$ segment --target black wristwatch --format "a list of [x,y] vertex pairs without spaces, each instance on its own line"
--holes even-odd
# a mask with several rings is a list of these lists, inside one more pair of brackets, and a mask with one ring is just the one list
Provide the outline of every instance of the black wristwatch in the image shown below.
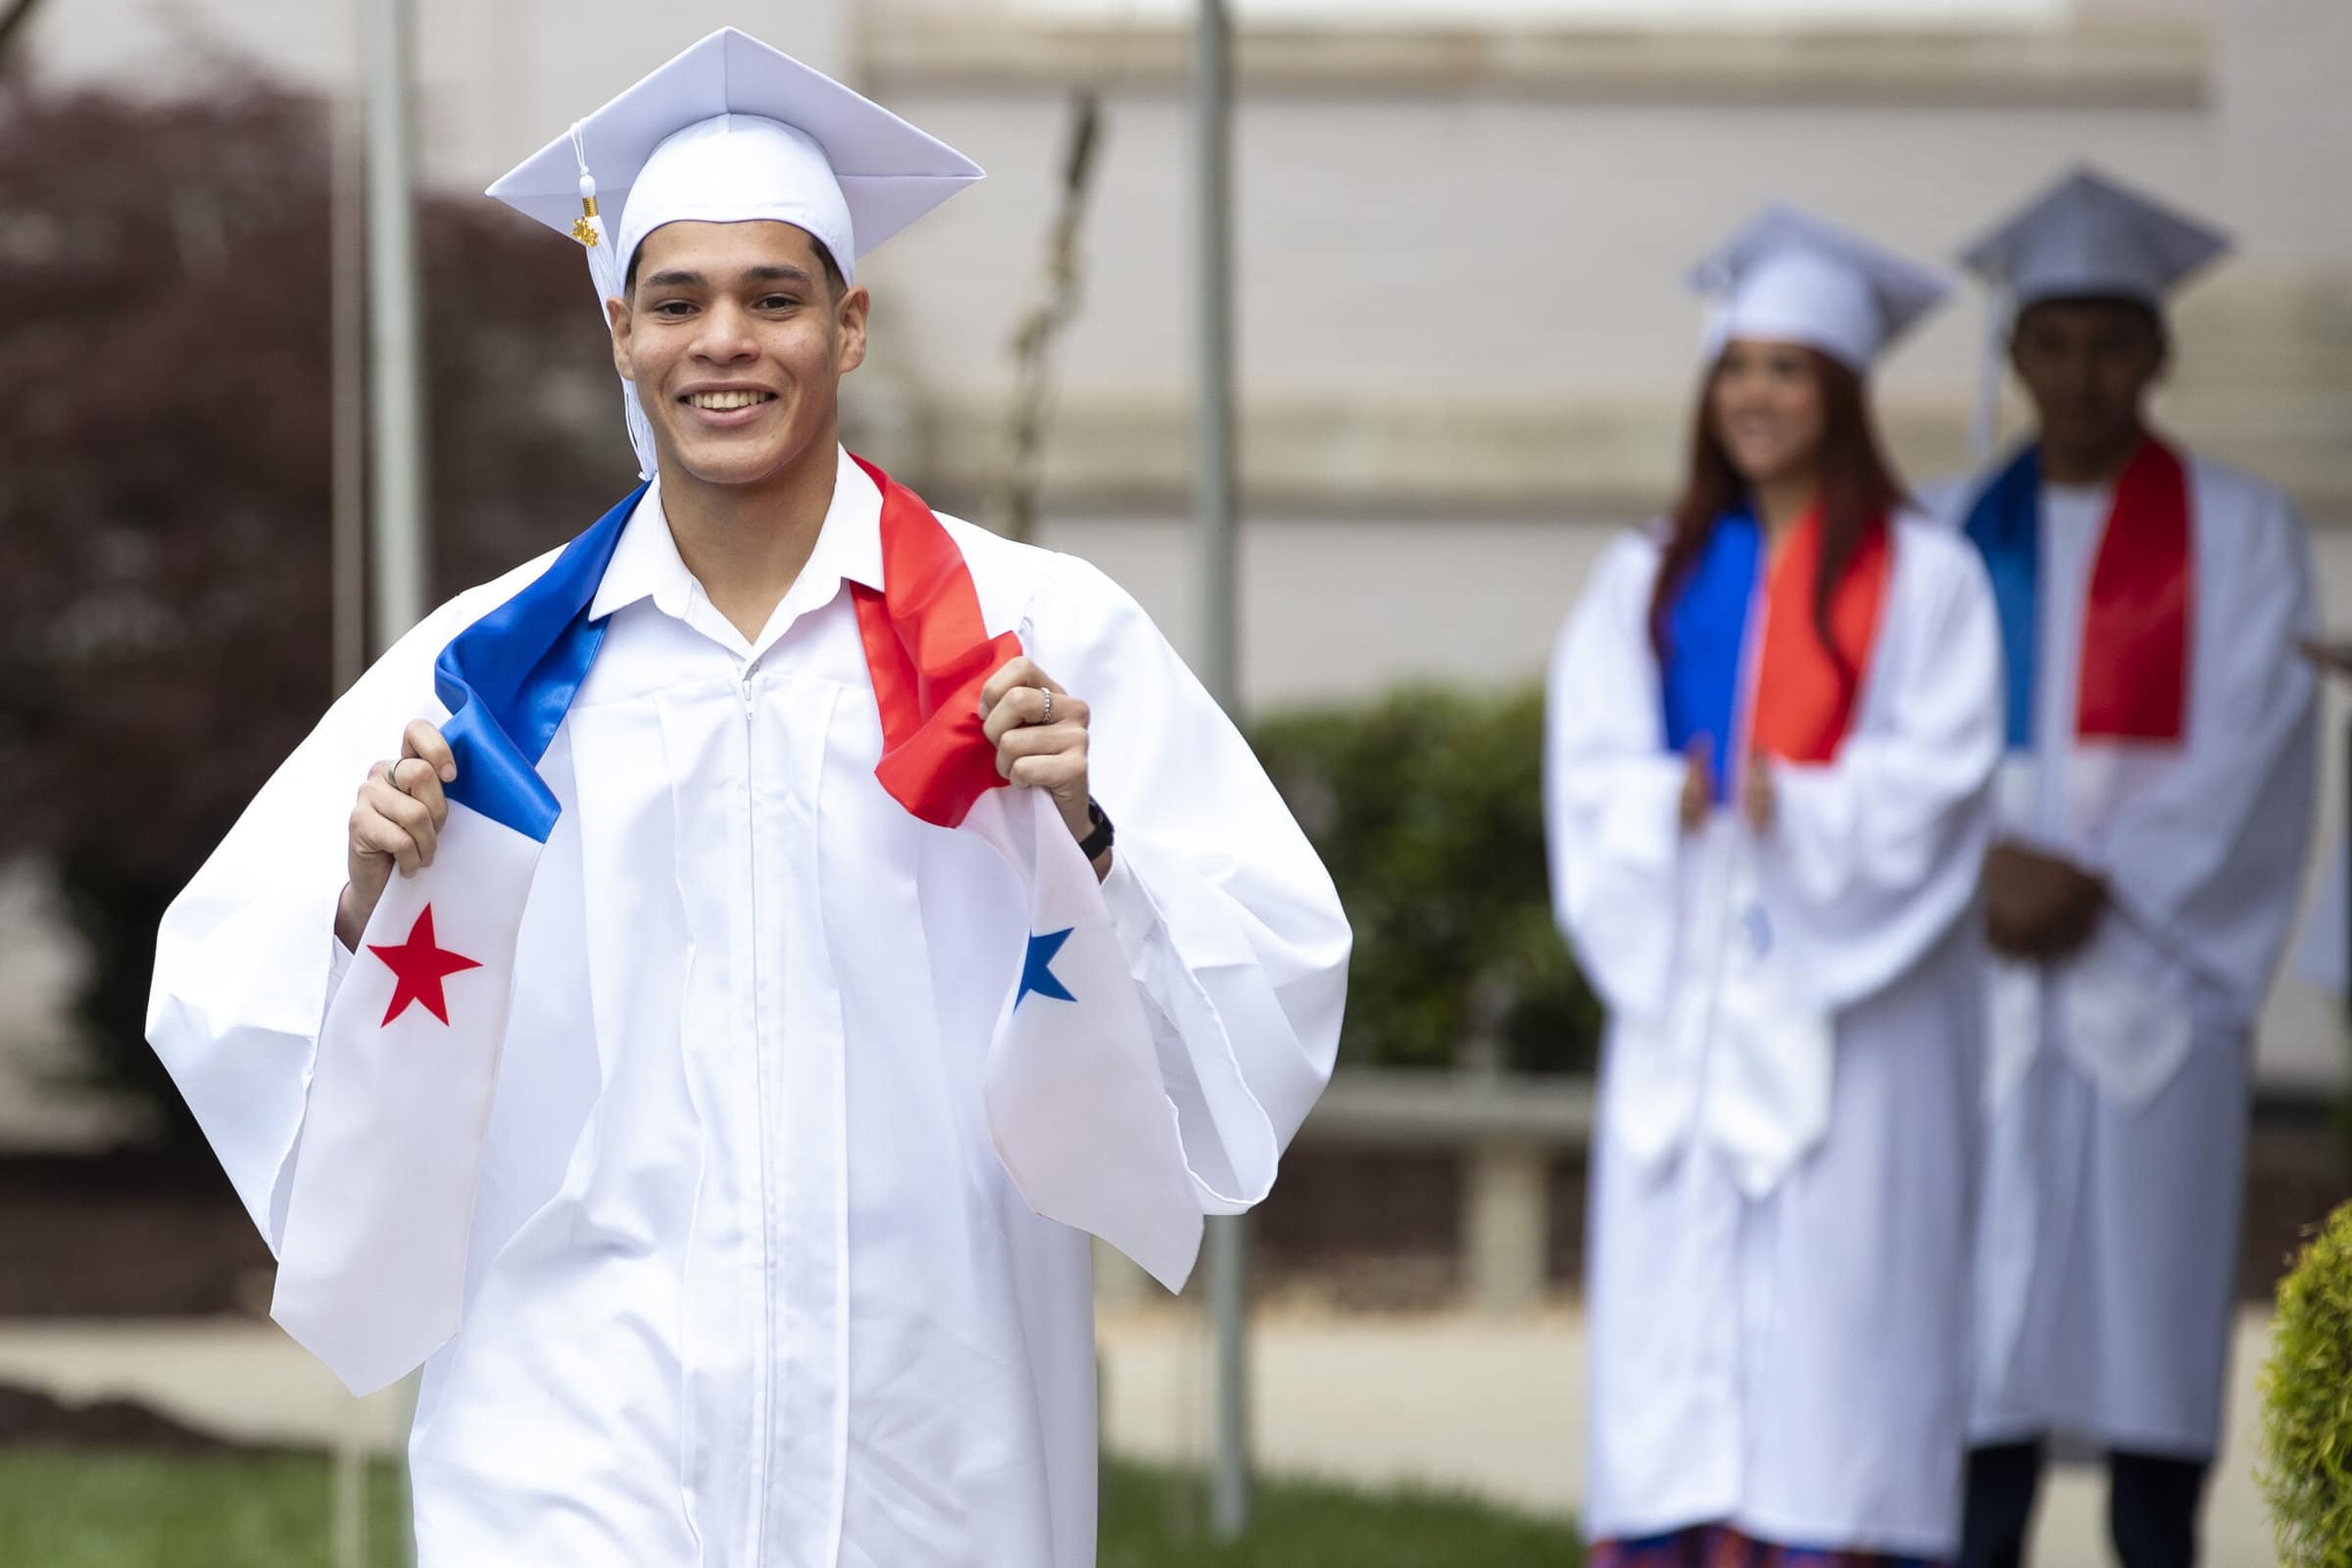
[[1098,859],[1112,847],[1115,835],[1112,823],[1099,804],[1090,796],[1088,807],[1088,815],[1093,828],[1079,844],[1082,857],[1090,862]]

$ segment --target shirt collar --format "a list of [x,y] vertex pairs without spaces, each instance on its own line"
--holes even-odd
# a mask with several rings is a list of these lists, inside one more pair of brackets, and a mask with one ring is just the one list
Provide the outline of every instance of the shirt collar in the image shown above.
[[[785,605],[803,611],[828,601],[843,580],[879,590],[883,585],[879,487],[843,449],[837,448],[837,473],[832,499],[813,551],[785,599]],[[599,619],[648,597],[664,613],[681,620],[702,590],[680,556],[662,504],[658,475],[630,514],[590,608],[590,618]]]

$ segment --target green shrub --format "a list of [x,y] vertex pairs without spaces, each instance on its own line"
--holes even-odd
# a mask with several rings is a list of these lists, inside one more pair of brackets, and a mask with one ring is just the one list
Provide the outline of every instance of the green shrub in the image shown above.
[[2352,1568],[2352,1202],[2337,1208],[2305,1250],[2279,1288],[2272,1356],[2261,1375],[2263,1448],[2258,1479],[2269,1505],[2280,1563],[2291,1568]]
[[1252,744],[1333,873],[1356,934],[1340,1058],[1349,1064],[1415,1067],[1465,1064],[1485,1049],[1502,1065],[1529,1071],[1589,1071],[1599,1032],[1599,1009],[1567,954],[1550,916],[1541,796],[1542,693],[1532,687],[1494,696],[1414,686],[1363,706],[1276,715],[1253,726]]

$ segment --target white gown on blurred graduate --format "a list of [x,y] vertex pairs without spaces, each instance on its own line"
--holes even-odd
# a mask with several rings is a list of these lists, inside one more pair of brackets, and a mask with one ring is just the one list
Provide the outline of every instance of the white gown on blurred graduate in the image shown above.
[[[1686,770],[1649,621],[1663,530],[1635,531],[1606,551],[1559,639],[1549,674],[1545,789],[1556,914],[1610,1015],[1601,1072],[1589,1248],[1591,1470],[1583,1522],[1595,1542],[1631,1542],[1717,1524],[1772,1544],[1939,1558],[1957,1544],[1980,963],[1975,899],[2000,736],[1997,629],[1982,569],[1959,540],[1906,513],[1886,533],[1883,599],[1846,727],[1823,759],[1775,765],[1776,821],[1760,835],[1727,805],[1687,834],[1677,815]],[[1816,251],[1802,223],[1762,226],[1774,244],[1736,246],[1716,335],[1806,343],[1859,370],[1941,287],[1842,237]],[[1712,543],[1681,603],[1716,602],[1681,634],[1728,644],[1723,696],[1740,752],[1802,681],[1764,652],[1777,612],[1810,628],[1811,568],[1788,567],[1802,537],[1761,582],[1750,551],[1714,582]]]
[[[2242,1195],[2252,1032],[2298,899],[2315,800],[2314,677],[2295,648],[2316,624],[2307,539],[2289,502],[2273,486],[2151,439],[2115,486],[2043,485],[2028,451],[1958,490],[1951,521],[1987,545],[2009,651],[2011,750],[1997,787],[1999,836],[2076,863],[2106,880],[2109,900],[2088,947],[2062,963],[1993,962],[1986,1012],[1989,1124],[1980,1239],[1974,1440],[1983,1445],[2047,1436],[2107,1449],[2196,1460],[2219,1445]],[[2168,291],[2225,248],[2224,239],[2086,173],[2071,176],[1971,250],[1969,263],[2003,288],[2012,311],[2051,298],[2128,298],[2161,311]],[[2185,614],[2138,620],[2130,605],[2102,613],[2093,582],[2115,547],[2177,585]]]
[[[746,640],[715,612],[675,549],[656,483],[628,514],[588,611],[604,639],[538,769],[561,807],[521,912],[512,1000],[487,1125],[426,1131],[481,1166],[463,1247],[463,1325],[428,1362],[411,1453],[423,1568],[782,1563],[878,1568],[1092,1564],[1097,1456],[1089,1238],[1035,1214],[1002,1160],[988,1054],[1015,975],[1032,1009],[1064,995],[1032,942],[1021,884],[987,842],[914,817],[875,778],[884,740],[858,597],[887,583],[883,489],[844,454],[816,550],[760,637]],[[1092,788],[1120,830],[1104,902],[1158,1078],[1158,1120],[1182,1141],[1174,1169],[1113,1150],[1093,1177],[1104,1201],[1176,1192],[1172,1231],[1255,1201],[1330,1069],[1349,941],[1330,881],[1243,741],[1131,599],[1090,566],[948,519],[990,635],[1017,632],[1031,657],[1092,705]],[[435,714],[435,655],[550,567],[543,560],[444,606],[363,677],[277,773],[165,919],[149,1029],[272,1249],[284,1239],[290,1190],[330,1192],[383,1152],[362,1135],[324,1146],[316,1114],[322,1020],[375,960],[346,956],[332,935],[353,789],[413,718]],[[736,220],[760,183],[758,156],[730,145],[783,117],[819,128],[868,245],[977,174],[876,108],[738,33],[701,43],[583,127],[610,200],[673,127],[696,122],[685,172],[631,190],[623,234],[677,216]],[[539,217],[578,211],[571,143],[559,142],[501,185]],[[1082,1071],[1049,1088],[1074,1143],[1101,1117]],[[731,159],[716,196],[693,172],[705,154]],[[848,269],[859,245],[808,220]]]

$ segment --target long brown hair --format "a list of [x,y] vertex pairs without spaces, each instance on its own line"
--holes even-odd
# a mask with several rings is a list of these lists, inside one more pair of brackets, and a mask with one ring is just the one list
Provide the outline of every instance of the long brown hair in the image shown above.
[[[1907,497],[1885,455],[1859,376],[1840,363],[1808,347],[1800,351],[1810,364],[1825,404],[1825,430],[1817,461],[1824,542],[1813,596],[1814,630],[1849,690],[1859,676],[1832,635],[1830,616],[1833,595],[1856,552]],[[1720,360],[1702,379],[1695,416],[1690,480],[1671,514],[1672,530],[1662,555],[1650,609],[1651,641],[1661,663],[1670,656],[1669,618],[1678,594],[1700,559],[1721,516],[1747,504],[1747,483],[1736,468],[1716,427],[1713,395]]]

